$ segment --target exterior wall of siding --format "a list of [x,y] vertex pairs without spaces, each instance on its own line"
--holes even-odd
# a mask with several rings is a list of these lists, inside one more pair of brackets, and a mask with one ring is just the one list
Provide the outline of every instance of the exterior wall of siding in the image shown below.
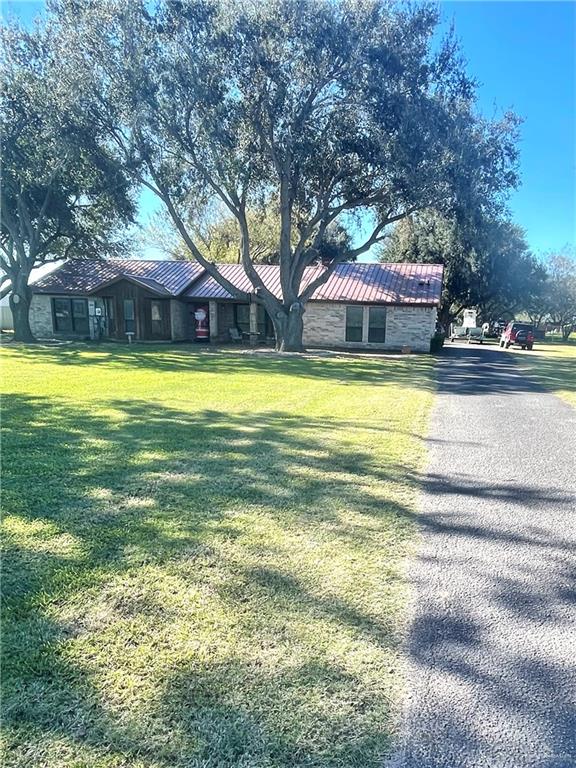
[[145,314],[150,310],[145,301],[146,298],[154,297],[154,295],[137,285],[127,280],[122,280],[98,290],[98,296],[109,299],[114,305],[114,325],[115,331],[112,337],[122,341],[127,341],[125,330],[124,299],[132,299],[134,303],[135,323],[134,322],[135,332],[134,340],[149,338],[149,319]]
[[373,349],[400,349],[406,346],[417,352],[428,352],[430,348],[430,340],[434,332],[437,310],[430,307],[388,306],[386,314],[386,334],[384,343],[368,343],[368,305],[364,309],[363,342],[346,342],[346,305],[327,302],[308,302],[304,316],[304,344],[310,346]]

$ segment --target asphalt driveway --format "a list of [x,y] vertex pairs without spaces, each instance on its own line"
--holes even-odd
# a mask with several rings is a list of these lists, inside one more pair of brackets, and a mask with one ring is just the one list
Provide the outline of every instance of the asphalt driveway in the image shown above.
[[430,457],[421,504],[422,537],[413,573],[415,595],[412,626],[408,646],[408,695],[397,751],[389,765],[398,768],[570,768],[576,767],[576,409],[538,387],[516,363],[513,354],[492,348],[449,348],[440,362],[439,389],[430,432]]

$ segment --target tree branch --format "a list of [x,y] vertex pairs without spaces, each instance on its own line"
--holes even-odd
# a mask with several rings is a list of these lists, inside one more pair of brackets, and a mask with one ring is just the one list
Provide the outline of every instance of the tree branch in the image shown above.
[[240,299],[247,301],[249,300],[249,294],[236,288],[233,284],[221,275],[214,264],[206,259],[200,251],[190,236],[185,225],[168,193],[167,189],[163,186],[150,161],[147,159],[147,165],[153,180],[156,186],[141,178],[142,183],[159,197],[163,201],[167,208],[174,223],[188,248],[194,257],[214,279],[232,295]]

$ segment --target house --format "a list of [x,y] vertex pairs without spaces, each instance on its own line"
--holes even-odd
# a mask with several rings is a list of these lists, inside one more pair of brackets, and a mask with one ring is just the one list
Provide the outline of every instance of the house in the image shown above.
[[[37,338],[95,338],[100,336],[118,340],[191,341],[225,342],[235,338],[245,338],[253,342],[274,343],[273,325],[263,306],[255,301],[242,301],[232,296],[197,263],[188,261],[92,260],[74,260],[32,285],[31,326]],[[441,293],[443,269],[441,265],[363,263],[342,263],[313,295],[304,312],[304,345],[311,347],[397,349],[407,346],[416,351],[428,351],[435,328]],[[218,265],[219,271],[235,286],[255,298],[252,286],[240,264]],[[279,266],[258,264],[257,269],[265,285],[276,295],[280,295]],[[303,285],[309,284],[325,267],[313,266],[305,270]]]
[[[0,330],[13,330],[13,319],[10,304],[10,279],[2,283],[2,291],[8,289],[8,293],[0,297]],[[55,262],[51,262],[34,268],[30,271],[29,284],[31,285],[59,266]],[[4,273],[0,270],[0,276]]]
[[0,298],[0,330],[13,330],[13,321],[11,309],[9,303],[9,296],[7,295]]

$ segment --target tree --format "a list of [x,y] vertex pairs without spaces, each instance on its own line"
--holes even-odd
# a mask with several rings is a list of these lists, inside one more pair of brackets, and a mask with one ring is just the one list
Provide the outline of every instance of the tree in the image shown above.
[[[221,205],[197,205],[190,205],[184,220],[191,237],[201,246],[206,258],[217,263],[241,263],[241,234],[237,219]],[[251,260],[257,264],[279,264],[278,246],[280,233],[278,200],[270,199],[260,209],[254,208],[246,212],[251,239]],[[148,246],[151,240],[162,251],[177,260],[190,260],[190,251],[170,219],[161,211],[154,214],[144,231],[143,240]],[[348,255],[353,250],[349,232],[337,222],[331,222],[319,247],[318,263],[332,260],[336,254],[342,260],[348,260]],[[297,239],[293,232],[292,247],[296,247]]]
[[[234,297],[248,298],[220,275],[206,248],[186,222],[185,205],[196,198],[220,201],[235,221],[240,234],[240,260],[253,287],[253,299],[265,305],[274,325],[278,350],[301,350],[304,313],[307,301],[343,259],[356,258],[382,240],[387,226],[422,208],[468,204],[480,197],[488,206],[515,181],[517,119],[511,114],[491,123],[474,114],[474,83],[468,78],[452,35],[436,48],[433,39],[440,15],[436,5],[395,6],[381,0],[279,0],[250,4],[234,0],[160,0],[155,4],[109,0],[85,4],[72,0],[59,0],[52,7],[66,30],[68,78],[91,80],[93,120],[108,131],[119,157],[136,171],[140,182],[159,196],[191,255]],[[278,200],[278,256],[282,297],[270,293],[254,266],[254,222],[250,212],[271,196]],[[350,250],[336,249],[315,280],[303,285],[305,267],[317,262],[329,227],[353,212],[372,224],[366,240]]]
[[382,260],[444,264],[445,271],[440,320],[445,327],[467,307],[478,307],[485,318],[495,318],[525,310],[540,292],[545,276],[544,270],[531,253],[522,230],[507,219],[493,215],[487,216],[478,211],[456,212],[447,216],[431,209],[409,217],[398,224],[388,241],[381,256]]
[[113,237],[118,227],[130,221],[134,212],[129,193],[129,180],[117,161],[98,145],[98,135],[82,113],[81,97],[62,86],[59,76],[59,47],[54,28],[50,26],[27,31],[13,24],[1,29],[2,51],[0,69],[4,86],[0,96],[0,118],[2,169],[0,216],[0,265],[5,292],[10,291],[10,303],[14,320],[14,341],[34,341],[29,319],[31,296],[29,280],[32,269],[42,264],[66,258],[94,257],[94,253],[117,252],[121,242]]
[[560,328],[564,340],[568,340],[572,332],[576,327],[576,259],[567,252],[549,255],[547,259],[548,278],[546,296],[546,304],[551,321]]

